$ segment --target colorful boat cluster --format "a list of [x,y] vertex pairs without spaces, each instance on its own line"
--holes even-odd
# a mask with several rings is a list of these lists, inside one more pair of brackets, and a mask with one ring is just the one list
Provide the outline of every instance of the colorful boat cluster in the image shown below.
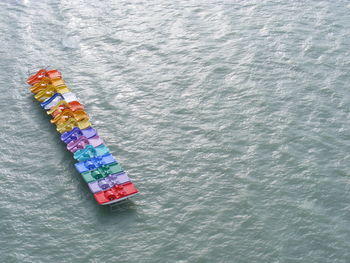
[[112,156],[104,142],[98,135],[95,129],[91,125],[88,114],[84,111],[84,105],[80,103],[74,93],[70,91],[58,70],[48,70],[41,69],[35,74],[31,76],[27,79],[27,83],[31,85],[30,90],[34,94],[34,98],[41,103],[41,107],[47,111],[47,114],[52,116],[51,123],[55,124],[58,132],[61,133],[61,139],[66,145],[68,150],[73,154],[73,158],[77,161],[75,167],[88,185],[95,198],[98,203],[103,205],[110,204],[120,201],[135,195],[138,191],[126,173],[114,157]]

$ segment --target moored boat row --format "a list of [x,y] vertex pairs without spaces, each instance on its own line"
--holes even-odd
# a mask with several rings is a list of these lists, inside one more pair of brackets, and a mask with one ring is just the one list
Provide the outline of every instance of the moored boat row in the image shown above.
[[30,91],[34,94],[34,98],[41,103],[41,107],[46,110],[47,114],[52,116],[51,123],[56,124],[56,129],[61,135],[61,139],[67,146],[67,150],[73,154],[73,158],[77,161],[75,167],[89,187],[97,202],[102,205],[115,203],[135,195],[138,191],[127,174],[110,152],[108,147],[104,143],[103,139],[99,136],[96,130],[92,127],[89,116],[85,111],[84,105],[79,102],[76,96],[68,87],[62,78],[62,74],[57,70],[49,70],[41,69],[35,74],[31,76],[27,79],[27,83],[31,86]]

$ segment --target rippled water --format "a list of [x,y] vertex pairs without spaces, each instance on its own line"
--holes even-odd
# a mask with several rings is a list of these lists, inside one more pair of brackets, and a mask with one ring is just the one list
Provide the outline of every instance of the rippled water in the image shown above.
[[[67,1],[1,0],[0,5],[0,94],[1,145],[0,252],[1,262],[292,262],[350,262],[350,225],[349,128],[350,5],[348,1],[113,1]],[[84,182],[74,168],[72,156],[66,151],[49,119],[29,93],[24,82],[29,73],[41,67],[60,69],[68,85],[80,97],[100,134],[130,175],[141,192],[130,201],[112,208],[97,205]]]

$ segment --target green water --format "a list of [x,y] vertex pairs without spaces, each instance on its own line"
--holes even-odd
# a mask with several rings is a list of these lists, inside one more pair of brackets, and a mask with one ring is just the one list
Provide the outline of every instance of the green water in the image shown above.
[[[349,129],[350,3],[346,1],[120,1],[67,1],[1,0],[0,5],[0,143],[1,192],[0,205],[0,262],[161,262],[227,262],[239,263],[350,262],[350,219]],[[85,105],[94,125],[114,155],[129,173],[141,193],[129,202],[112,208],[97,205],[83,180],[75,170],[72,156],[66,150],[49,119],[32,97],[24,82],[28,74],[41,67],[57,68],[62,71],[65,81]]]

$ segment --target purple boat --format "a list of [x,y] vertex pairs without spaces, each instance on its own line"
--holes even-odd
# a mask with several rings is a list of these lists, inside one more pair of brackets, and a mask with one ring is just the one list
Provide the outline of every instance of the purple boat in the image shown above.
[[84,136],[89,139],[93,137],[98,136],[96,131],[94,128],[90,127],[81,130],[77,126],[70,131],[68,132],[64,132],[61,136],[61,140],[67,144],[72,141],[74,141],[78,139],[79,137]]
[[77,140],[71,141],[67,144],[67,148],[69,151],[74,153],[75,152],[80,149],[84,149],[87,145],[92,145],[90,146],[96,147],[102,144],[103,144],[103,140],[98,136],[95,136],[89,139],[84,136],[80,136]]
[[126,173],[124,172],[116,174],[112,174],[105,178],[89,183],[88,185],[92,193],[96,193],[102,191],[112,188],[113,186],[123,184],[130,181],[130,179]]

